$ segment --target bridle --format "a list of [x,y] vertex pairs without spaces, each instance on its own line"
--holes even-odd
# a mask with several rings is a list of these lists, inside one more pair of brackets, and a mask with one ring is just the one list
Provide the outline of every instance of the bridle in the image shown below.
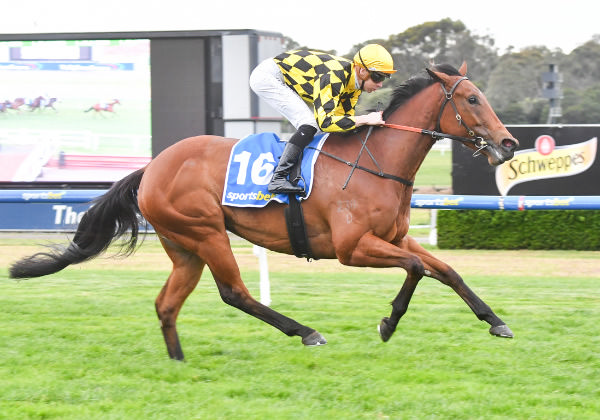
[[[396,124],[383,124],[382,127],[419,133],[431,136],[434,141],[444,138],[472,144],[477,148],[473,155],[475,157],[480,155],[482,150],[488,147],[488,144],[484,138],[480,136],[476,136],[474,131],[465,123],[461,116],[455,103],[453,95],[459,84],[463,81],[469,78],[464,76],[456,81],[449,91],[445,87],[443,82],[439,82],[444,96],[444,100],[439,112],[436,125],[436,130],[434,131]],[[384,173],[372,154],[366,146],[366,143],[372,131],[373,127],[371,125],[365,137],[362,141],[362,146],[354,163],[345,160],[319,149],[319,153],[330,157],[344,163],[352,168],[342,188],[346,188],[355,169],[359,169],[381,177],[393,180],[412,187],[414,183],[414,181],[393,175]],[[440,125],[445,108],[448,103],[450,103],[455,113],[455,117],[459,124],[463,126],[470,137],[464,137],[450,134],[442,133]],[[365,149],[377,167],[378,171],[358,165],[361,156]]]
[[[468,80],[468,77],[464,76],[457,80],[448,91],[441,81],[440,86],[444,95],[444,101],[441,106],[437,119],[435,131],[394,124],[384,124],[383,126],[388,128],[416,132],[431,136],[434,141],[444,138],[473,144],[477,149],[473,154],[474,157],[479,156],[482,150],[489,146],[484,138],[480,136],[476,136],[474,131],[465,123],[460,114],[454,100],[454,93],[460,83],[465,80]],[[454,110],[456,119],[459,125],[464,127],[469,137],[458,136],[441,132],[441,121],[445,108],[449,102]]]

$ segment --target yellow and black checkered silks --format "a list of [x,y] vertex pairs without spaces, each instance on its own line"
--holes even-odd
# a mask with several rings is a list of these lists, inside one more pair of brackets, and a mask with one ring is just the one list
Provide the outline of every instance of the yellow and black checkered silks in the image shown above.
[[362,91],[356,86],[352,62],[344,58],[321,52],[301,50],[294,50],[277,55],[274,60],[281,69],[286,84],[296,92],[307,102],[313,104],[316,120],[321,130],[325,132],[335,132],[353,130],[356,126],[354,116],[355,112],[354,108]]

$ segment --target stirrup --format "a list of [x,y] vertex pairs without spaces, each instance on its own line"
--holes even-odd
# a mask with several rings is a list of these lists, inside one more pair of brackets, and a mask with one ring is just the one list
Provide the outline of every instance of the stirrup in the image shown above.
[[286,179],[281,180],[277,180],[280,185],[271,185],[271,182],[267,187],[269,193],[278,194],[298,194],[305,195],[305,190],[301,186],[292,184],[291,182]]
[[294,186],[294,188],[292,188],[285,186],[281,186],[272,189],[268,189],[269,193],[274,194],[296,194],[300,195],[305,196],[306,194],[305,190],[301,187],[297,186]]

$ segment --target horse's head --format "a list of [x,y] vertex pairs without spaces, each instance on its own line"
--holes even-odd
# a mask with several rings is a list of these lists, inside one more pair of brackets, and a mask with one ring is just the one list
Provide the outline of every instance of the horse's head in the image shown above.
[[465,77],[467,66],[465,62],[455,75],[450,71],[446,72],[436,66],[426,70],[432,78],[440,82],[444,97],[441,111],[438,118],[437,129],[443,133],[461,137],[463,144],[476,151],[475,155],[482,154],[486,156],[490,165],[496,166],[512,158],[519,143],[509,132],[499,119],[483,94],[474,84]]

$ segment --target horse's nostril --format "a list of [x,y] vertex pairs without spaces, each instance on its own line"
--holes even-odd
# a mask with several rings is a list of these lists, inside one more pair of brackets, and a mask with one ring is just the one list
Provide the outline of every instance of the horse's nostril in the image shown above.
[[517,147],[517,143],[512,139],[508,138],[504,138],[501,143],[504,148],[510,151],[514,151]]

